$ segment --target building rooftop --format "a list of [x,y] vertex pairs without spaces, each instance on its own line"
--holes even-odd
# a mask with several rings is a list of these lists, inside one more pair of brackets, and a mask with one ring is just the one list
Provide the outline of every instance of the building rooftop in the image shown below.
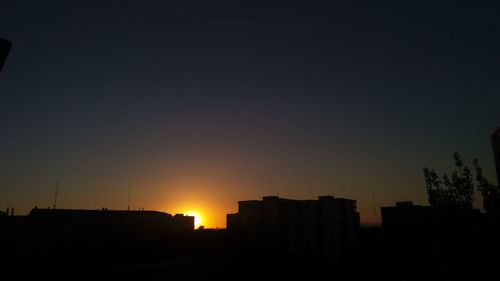
[[[172,218],[173,216],[167,213],[156,211],[132,210],[134,211],[122,210],[109,210],[106,208],[99,210],[77,209],[41,209],[36,207],[32,209],[28,216],[33,217],[71,217],[75,218],[80,217],[159,217]],[[180,217],[178,216],[186,217],[182,214],[176,214],[175,217]]]

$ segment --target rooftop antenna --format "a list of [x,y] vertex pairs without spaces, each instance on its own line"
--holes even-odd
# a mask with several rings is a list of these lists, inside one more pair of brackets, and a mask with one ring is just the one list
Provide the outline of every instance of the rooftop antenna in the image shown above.
[[129,186],[128,199],[128,205],[127,210],[130,211],[130,204],[131,190],[131,188],[133,187]]
[[58,195],[58,191],[60,182],[59,178],[57,178],[56,183],[55,195],[54,200],[53,209],[56,209],[57,199]]
[[373,198],[373,204],[375,219],[375,224],[379,225],[377,224],[379,223],[378,221],[378,214],[377,209],[375,196],[375,192],[372,192]]

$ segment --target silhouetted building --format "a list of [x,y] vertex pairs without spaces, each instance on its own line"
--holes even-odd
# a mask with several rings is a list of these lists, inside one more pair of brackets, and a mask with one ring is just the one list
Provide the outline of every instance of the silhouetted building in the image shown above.
[[395,206],[385,207],[381,207],[382,223],[384,233],[389,241],[399,245],[416,249],[427,246],[440,237],[447,237],[440,242],[445,241],[450,244],[454,244],[453,248],[474,236],[469,234],[480,228],[482,221],[482,216],[479,210],[475,209],[448,207],[437,207],[413,205],[411,202],[397,202]]
[[81,268],[86,270],[90,268],[111,267],[133,263],[148,263],[159,260],[168,261],[193,252],[194,217],[177,214],[173,216],[166,213],[154,211],[123,211],[103,209],[99,210],[39,209],[35,207],[27,216],[0,216],[0,246],[6,258],[0,261],[36,271],[57,264],[58,270],[71,270],[71,268]]
[[310,257],[319,257],[331,260],[336,260],[343,254],[357,247],[360,222],[355,200],[344,199],[331,196],[321,196],[316,200],[295,200],[280,198],[276,196],[265,196],[262,201],[256,200],[238,201],[238,214],[227,214],[227,228],[231,231],[239,231],[247,234],[251,244],[266,250],[278,251],[280,253],[298,254]]
[[402,202],[396,202],[395,206],[381,207],[382,225],[384,232],[389,235],[397,235],[401,237],[418,235],[422,232],[428,229],[432,220],[432,210],[430,206],[413,205],[413,201],[404,201]]
[[500,128],[499,128],[492,134],[491,139],[493,148],[495,164],[496,167],[497,183],[500,184]]
[[8,41],[1,38],[0,39],[0,71],[1,71],[3,66],[10,51],[12,44],[12,43]]
[[177,214],[174,216],[166,213],[154,211],[133,211],[111,210],[106,209],[98,210],[51,209],[42,209],[34,208],[27,217],[28,221],[37,229],[47,232],[55,233],[59,234],[63,233],[68,238],[77,238],[83,235],[99,237],[104,235],[109,237],[126,238],[152,239],[159,238],[165,235],[173,233],[189,232],[194,230],[194,217]]

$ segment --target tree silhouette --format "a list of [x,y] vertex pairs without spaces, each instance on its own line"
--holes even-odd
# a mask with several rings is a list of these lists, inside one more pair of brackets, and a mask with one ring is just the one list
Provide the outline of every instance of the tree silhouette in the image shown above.
[[476,180],[478,183],[478,188],[483,198],[483,207],[488,214],[497,217],[500,215],[500,185],[495,185],[490,182],[484,177],[482,169],[479,164],[478,160],[474,158],[473,162],[476,173]]
[[428,196],[429,204],[435,207],[458,207],[472,209],[474,186],[472,174],[468,166],[464,165],[461,156],[456,151],[453,156],[455,162],[456,170],[453,171],[451,178],[446,174],[442,176],[442,179],[438,176],[434,169],[430,169],[426,167],[423,169]]

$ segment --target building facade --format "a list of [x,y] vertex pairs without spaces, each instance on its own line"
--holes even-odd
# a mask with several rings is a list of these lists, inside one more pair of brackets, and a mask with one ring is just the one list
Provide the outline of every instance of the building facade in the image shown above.
[[109,237],[114,237],[118,239],[127,238],[125,239],[136,238],[141,239],[160,238],[167,234],[178,233],[186,233],[194,230],[194,217],[177,214],[173,216],[167,213],[152,211],[137,211],[107,210],[109,209],[95,210],[59,209],[43,209],[33,208],[26,219],[32,225],[34,230],[50,233],[63,234],[67,237],[78,239],[82,237],[94,237],[99,240],[103,235]]
[[238,201],[238,214],[227,214],[227,227],[229,231],[239,231],[246,234],[249,242],[257,247],[267,250],[282,253],[297,254],[309,257],[317,257],[329,260],[336,260],[343,254],[353,250],[357,247],[360,222],[355,200],[344,199],[331,196],[321,196],[316,200],[294,200],[282,198],[275,196],[267,196],[260,200]]
[[429,228],[433,218],[432,208],[429,206],[414,205],[412,201],[405,201],[401,202],[396,202],[395,206],[391,206],[381,207],[382,226],[386,234],[402,237],[417,236],[422,236],[421,232],[425,231]]

